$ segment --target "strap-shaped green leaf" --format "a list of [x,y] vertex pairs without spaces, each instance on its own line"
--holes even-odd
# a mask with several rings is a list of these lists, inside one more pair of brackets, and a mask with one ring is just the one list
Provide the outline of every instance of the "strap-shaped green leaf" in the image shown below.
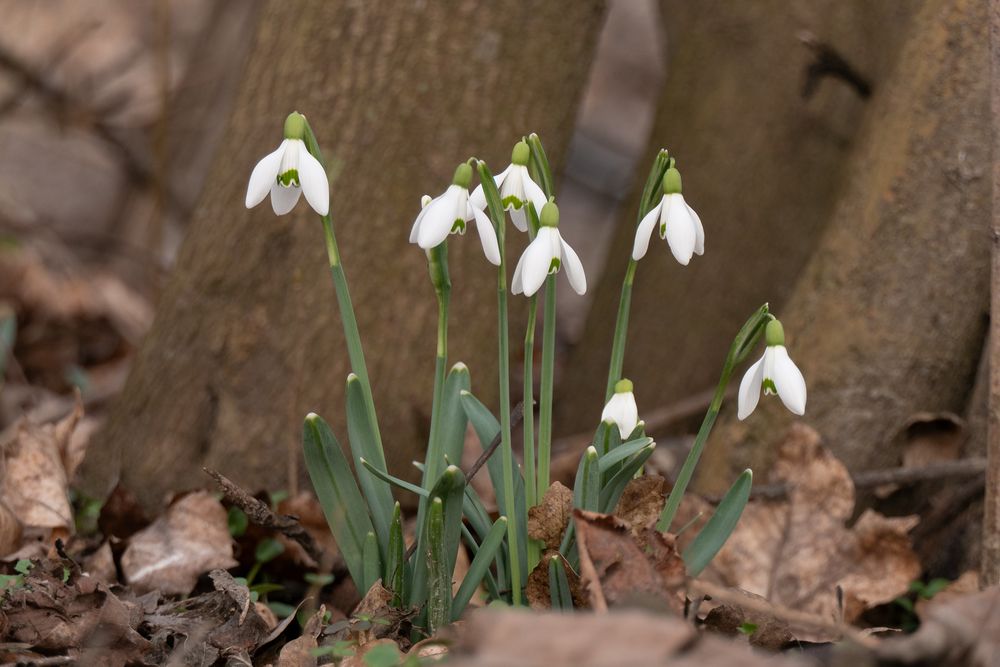
[[752,484],[752,471],[748,468],[737,479],[725,495],[712,516],[682,555],[690,577],[697,577],[711,561],[729,538],[736,526],[748,501]]
[[600,460],[596,448],[590,445],[581,457],[574,486],[574,506],[587,511],[598,511],[600,489]]
[[651,455],[655,448],[655,442],[652,442],[624,463],[622,467],[604,486],[601,491],[599,506],[602,513],[612,513],[628,483],[645,463]]
[[[452,465],[447,467],[432,489],[428,498],[429,503],[439,499],[443,505],[443,535],[448,577],[453,572],[461,535],[465,481],[463,473],[456,466]],[[413,585],[411,591],[410,604],[418,606],[424,602],[428,594],[430,564],[427,560],[430,515],[428,511],[424,518],[424,524],[421,528],[413,571]]]
[[451,615],[451,574],[449,568],[445,532],[444,504],[441,497],[433,497],[428,504],[428,508],[425,532],[426,557],[428,576],[427,620],[431,636],[449,622]]
[[572,611],[573,607],[573,601],[568,579],[565,569],[565,565],[561,557],[554,554],[549,558],[548,571],[549,578],[550,600],[552,609],[567,612]]
[[367,592],[375,582],[381,578],[382,570],[377,538],[373,530],[367,534],[363,547],[363,558],[364,590]]
[[617,467],[617,465],[646,447],[654,441],[650,438],[645,437],[627,442],[611,450],[607,455],[600,457],[599,464],[601,472],[609,471]]
[[415,494],[422,498],[429,496],[429,491],[423,488],[389,474],[376,468],[364,457],[359,460],[363,468],[380,479],[388,483]]
[[459,363],[452,368],[448,375],[444,386],[440,416],[440,450],[444,457],[437,470],[443,470],[445,466],[443,460],[457,463],[461,462],[463,452],[468,419],[461,402],[461,392],[471,390],[471,378],[468,368],[463,364]]
[[408,578],[406,571],[408,564],[405,560],[405,545],[403,533],[401,509],[399,502],[395,502],[392,520],[390,527],[388,554],[383,580],[387,588],[393,592],[393,607],[401,607],[406,597],[405,584]]
[[363,548],[366,535],[374,529],[366,505],[349,466],[340,446],[326,422],[316,414],[309,414],[305,420],[303,430],[303,448],[306,467],[330,529],[342,553],[351,576],[359,590],[364,589]]
[[[364,388],[359,377],[352,372],[347,378],[346,397],[348,434],[354,461],[365,459],[374,467],[382,471],[387,471],[384,454],[381,448],[365,399]],[[381,553],[384,557],[388,546],[389,528],[394,502],[389,484],[376,476],[368,469],[357,469],[358,480],[369,506]]]
[[480,546],[471,563],[468,571],[454,599],[452,606],[452,620],[457,620],[465,608],[484,576],[488,574],[490,565],[495,558],[504,540],[507,528],[507,517],[500,516],[493,525]]

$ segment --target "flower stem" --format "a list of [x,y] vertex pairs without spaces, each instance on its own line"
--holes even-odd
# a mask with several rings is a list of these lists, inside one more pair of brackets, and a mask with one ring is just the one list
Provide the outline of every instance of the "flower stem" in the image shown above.
[[537,480],[537,493],[544,493],[549,486],[552,432],[552,407],[554,376],[555,339],[556,315],[556,292],[555,273],[546,277],[543,331],[541,381],[540,390],[538,463]]
[[501,240],[501,263],[498,273],[499,370],[500,411],[501,419],[501,448],[505,502],[504,513],[508,518],[508,541],[511,578],[512,604],[521,605],[521,569],[518,524],[514,491],[514,464],[511,440],[511,420],[509,376],[509,343],[506,271],[503,261],[504,253],[504,246]]
[[438,303],[438,321],[436,355],[431,421],[428,451],[433,454],[427,459],[424,475],[424,487],[430,489],[436,482],[443,469],[444,464],[439,441],[440,427],[440,415],[447,363],[448,316],[451,286],[448,268],[447,249],[447,240],[428,252],[429,270]]
[[[534,507],[538,501],[536,483],[536,459],[534,437],[533,359],[537,309],[537,298],[533,296],[529,298],[527,324],[524,341],[523,423],[524,430],[523,445],[526,508]],[[537,541],[528,539],[527,549],[528,557],[528,572],[532,571],[540,558],[540,549]]]
[[730,348],[714,395],[692,447],[680,471],[656,526],[657,530],[664,532],[669,530],[688,486],[719,412],[734,367],[743,360],[764,331],[764,327],[771,317],[766,303],[750,317],[739,331]]
[[611,359],[607,382],[605,403],[614,395],[614,386],[622,377],[623,362],[629,321],[632,287],[638,262],[630,257],[622,287],[614,334]]

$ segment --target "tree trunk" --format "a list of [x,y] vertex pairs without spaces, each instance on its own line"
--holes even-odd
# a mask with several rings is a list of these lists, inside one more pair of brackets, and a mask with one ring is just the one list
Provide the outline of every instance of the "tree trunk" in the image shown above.
[[[699,213],[706,229],[706,253],[683,268],[673,260],[665,244],[655,237],[636,274],[624,375],[634,380],[641,407],[648,412],[714,386],[728,346],[742,322],[761,302],[783,305],[829,219],[842,184],[843,166],[868,108],[865,100],[849,83],[835,77],[817,80],[814,94],[803,96],[807,69],[818,60],[817,52],[803,45],[802,30],[815,34],[811,40],[832,47],[878,90],[894,62],[908,22],[918,4],[910,1],[776,0],[749,2],[667,0],[662,3],[670,59],[650,149],[666,146],[677,159],[683,177],[685,198]],[[598,286],[585,332],[568,365],[565,387],[572,387],[574,401],[560,403],[559,430],[574,433],[595,423],[601,408],[621,282],[634,237],[637,188],[626,207],[609,254],[608,266]],[[652,159],[652,152],[640,162],[639,189]]]
[[[977,0],[929,0],[915,19],[893,79],[873,97],[871,113],[851,160],[848,184],[830,224],[781,316],[785,327],[789,352],[803,372],[810,391],[805,420],[819,429],[829,446],[853,471],[899,465],[901,453],[889,446],[890,439],[908,417],[919,411],[965,413],[986,333],[989,287],[991,184],[987,3]],[[726,462],[767,464],[773,445],[790,419],[777,400],[763,400],[757,412],[744,424],[722,423],[708,449],[713,460],[704,467],[715,487],[728,477],[712,474],[727,469]],[[729,443],[744,443],[733,455]]]
[[[223,143],[172,277],[122,397],[92,447],[85,472],[91,491],[108,490],[116,475],[146,503],[159,501],[164,493],[204,485],[200,466],[214,467],[249,488],[293,486],[302,474],[298,461],[301,420],[309,410],[322,414],[345,437],[343,395],[349,365],[327,266],[320,223],[303,201],[291,215],[276,219],[266,202],[249,213],[242,204],[250,170],[257,160],[278,145],[285,114],[297,109],[309,117],[332,168],[331,209],[364,341],[390,470],[408,477],[411,460],[421,457],[433,379],[436,307],[423,253],[406,242],[422,194],[444,191],[457,164],[475,154],[498,170],[507,164],[511,145],[524,133],[539,131],[555,161],[563,154],[603,13],[600,0],[569,3],[401,2],[270,1],[263,7],[255,44]],[[472,369],[475,390],[488,402],[496,402],[495,274],[473,233],[450,243],[453,289],[450,362],[465,361]]]

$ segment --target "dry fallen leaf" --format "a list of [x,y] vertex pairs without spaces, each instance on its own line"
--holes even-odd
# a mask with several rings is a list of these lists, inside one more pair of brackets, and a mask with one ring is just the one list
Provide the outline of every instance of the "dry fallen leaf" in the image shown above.
[[529,538],[542,542],[545,549],[558,549],[564,533],[572,514],[573,492],[557,480],[548,488],[539,504],[528,509],[528,520],[527,529]]
[[310,618],[303,629],[302,635],[287,643],[281,649],[276,667],[312,667],[317,664],[317,657],[312,653],[318,647],[318,638],[323,629],[323,619],[327,612],[326,607],[322,605]]
[[472,612],[465,628],[459,632],[447,664],[451,667],[583,667],[607,667],[625,665],[684,667],[800,667],[807,664],[793,657],[755,653],[746,645],[699,633],[691,624],[678,618],[626,609],[612,614],[573,614],[526,612],[519,610],[500,610],[488,608]]
[[[749,643],[756,647],[774,651],[778,651],[795,639],[787,623],[769,614],[751,611],[739,606],[723,604],[711,609],[705,619],[705,628],[724,635],[736,637],[748,630],[748,623],[754,627],[748,635]],[[741,592],[742,595],[753,598],[760,598],[749,593]]]
[[200,575],[216,568],[227,569],[238,565],[233,556],[232,542],[228,530],[226,510],[209,492],[200,491],[186,495],[170,506],[165,513],[146,528],[133,535],[121,559],[121,566],[127,582],[138,591],[160,590],[164,594],[187,594],[192,591]]
[[656,475],[644,475],[630,481],[626,486],[613,513],[635,531],[652,526],[659,516],[665,504],[667,484],[663,477]]
[[634,605],[670,610],[681,614],[684,604],[684,565],[674,546],[673,536],[648,529],[637,539],[625,523],[611,515],[575,510],[574,517],[580,561],[580,575],[592,608],[599,611],[615,606]]
[[[790,485],[787,501],[750,501],[735,531],[706,572],[707,578],[714,578],[784,606],[835,621],[839,618],[836,587],[844,589],[844,621],[851,622],[867,608],[890,601],[907,591],[909,583],[920,575],[921,567],[907,533],[919,521],[916,517],[888,518],[870,510],[863,513],[852,529],[844,527],[854,510],[854,488],[847,469],[821,446],[817,432],[803,425],[795,425],[782,445],[771,479]],[[827,634],[796,628],[796,637],[816,641],[834,639]]]
[[[19,522],[26,538],[31,537],[51,541],[57,538],[65,538],[73,532],[74,520],[69,498],[69,484],[64,461],[74,429],[82,417],[82,405],[78,400],[74,411],[57,423],[40,425],[23,420],[14,428],[12,438],[3,444],[2,492],[0,500]],[[2,555],[10,554],[10,544],[2,544],[6,549]],[[8,526],[7,531],[8,539],[14,533]]]
[[926,616],[916,634],[886,641],[875,647],[878,657],[893,664],[910,665],[933,665],[937,667],[994,667],[1000,660],[1000,587],[992,587],[981,592],[958,597],[941,604],[928,607]]

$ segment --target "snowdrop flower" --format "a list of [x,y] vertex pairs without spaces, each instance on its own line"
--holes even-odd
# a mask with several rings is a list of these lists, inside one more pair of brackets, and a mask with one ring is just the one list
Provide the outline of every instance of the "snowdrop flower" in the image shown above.
[[558,229],[559,214],[557,206],[552,202],[547,202],[542,208],[540,214],[540,228],[536,237],[527,247],[518,262],[512,279],[511,290],[513,294],[523,293],[529,297],[535,294],[545,281],[546,276],[556,272],[565,264],[566,274],[571,286],[578,294],[583,295],[586,291],[586,278],[582,264],[577,254],[562,238]]
[[625,378],[617,382],[614,388],[615,392],[604,408],[601,418],[603,422],[612,422],[616,424],[623,441],[634,431],[638,424],[638,412],[633,390],[633,383]]
[[329,182],[323,166],[308,150],[303,140],[306,126],[305,117],[294,111],[286,119],[284,129],[284,139],[277,149],[260,160],[251,172],[245,203],[247,208],[255,207],[270,193],[272,207],[276,215],[287,214],[294,206],[303,193],[309,205],[322,217],[329,213]]
[[496,232],[490,220],[483,211],[469,205],[469,189],[472,176],[472,167],[465,162],[456,169],[452,183],[445,192],[424,205],[414,222],[409,239],[410,243],[416,243],[423,249],[428,250],[442,244],[450,233],[465,234],[467,222],[474,219],[486,259],[498,267],[501,261]]
[[699,217],[693,209],[687,205],[681,193],[682,189],[681,175],[675,167],[669,167],[663,177],[663,196],[660,203],[646,214],[637,227],[632,254],[632,258],[637,261],[646,254],[650,238],[654,229],[658,225],[660,238],[666,240],[675,259],[682,265],[687,265],[694,254],[702,255],[704,251],[704,230]]
[[738,392],[738,419],[743,420],[751,414],[758,404],[762,386],[765,394],[776,394],[790,411],[797,415],[804,415],[807,394],[805,381],[801,372],[790,358],[784,344],[783,327],[777,319],[772,319],[767,325],[765,331],[766,348],[763,357],[749,368],[743,378]]
[[[517,229],[523,232],[527,231],[526,205],[532,202],[538,215],[547,200],[541,188],[531,178],[527,167],[530,156],[530,149],[527,143],[522,140],[515,145],[512,151],[511,164],[502,172],[493,177],[498,189],[504,209],[510,211],[512,220]],[[471,194],[470,201],[472,206],[484,211],[487,204],[481,183]]]

